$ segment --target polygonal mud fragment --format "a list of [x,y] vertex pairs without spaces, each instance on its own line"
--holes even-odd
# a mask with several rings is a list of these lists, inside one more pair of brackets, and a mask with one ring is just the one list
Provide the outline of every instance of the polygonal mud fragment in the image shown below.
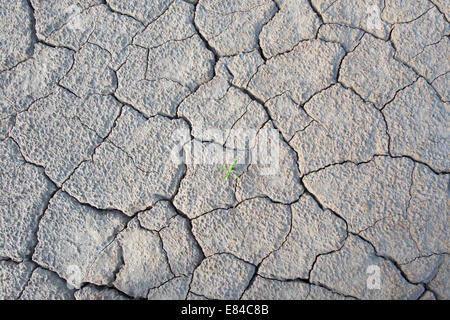
[[170,280],[159,287],[154,289],[150,289],[147,298],[150,300],[184,300],[188,294],[189,286],[191,280],[191,276],[182,276],[180,277],[176,277]]
[[136,219],[130,222],[125,230],[119,234],[118,240],[122,248],[123,256],[123,264],[113,283],[115,287],[131,296],[138,298],[146,297],[149,289],[157,287],[173,277],[159,236],[156,232],[150,231],[140,228]]
[[171,222],[169,226],[160,231],[160,235],[163,243],[164,250],[166,251],[167,257],[171,267],[172,272],[177,276],[186,275],[190,274],[200,262],[203,255],[195,239],[193,238],[188,220],[180,216],[176,216]]
[[146,70],[148,62],[147,57],[147,50],[144,48],[132,46],[127,60],[117,72],[118,82],[118,87],[115,94],[121,101],[128,103],[148,117],[152,116],[158,113],[174,116],[178,105],[190,92],[188,88],[174,81],[163,79],[150,80],[146,79]]
[[62,48],[53,48],[37,43],[34,50],[33,56],[13,69],[6,71],[0,73],[0,93],[0,114],[2,118],[8,115],[25,110],[33,101],[46,96],[54,90],[57,84],[64,76],[71,67],[73,60],[73,53],[66,49]]
[[127,46],[131,43],[133,38],[138,31],[142,30],[142,25],[138,22],[130,17],[115,13],[112,13],[103,5],[96,15],[95,19],[96,26],[94,31],[89,36],[89,42],[97,45],[104,49],[111,54],[113,68],[115,69],[123,62],[126,57],[127,51]]
[[117,86],[117,80],[111,64],[112,62],[112,55],[104,49],[95,44],[87,43],[74,56],[74,63],[70,71],[60,82],[62,86],[69,89],[79,97],[85,97],[90,94],[112,94]]
[[173,120],[160,116],[154,117],[147,120],[131,109],[126,107],[107,140],[98,147],[91,161],[83,162],[63,187],[63,189],[84,203],[89,203],[99,208],[106,209],[118,209],[130,215],[151,206],[158,200],[162,198],[171,198],[185,169],[173,160],[173,153],[177,144],[174,134],[179,130],[187,130],[187,126],[183,120]]
[[212,52],[207,49],[199,36],[195,35],[185,40],[176,42],[168,42],[154,48],[149,49],[148,54],[148,65],[146,75],[147,80],[157,80],[161,78],[176,82],[193,90],[201,84],[208,80],[212,77],[214,61],[214,56]]
[[170,0],[130,0],[126,1],[118,0],[106,0],[107,4],[114,10],[122,14],[131,16],[140,21],[146,25],[152,22],[164,12],[165,12],[170,5],[174,1]]
[[448,197],[449,193],[449,179],[448,175],[436,175],[427,167],[421,164],[417,164],[413,174],[413,184],[411,188],[411,198],[408,209],[408,219],[410,223],[411,233],[415,240],[419,248],[422,255],[427,255],[443,253],[447,253],[450,251],[449,222],[449,201]]
[[327,255],[322,255],[318,257],[311,274],[311,279],[312,283],[323,285],[337,292],[355,297],[359,299],[416,299],[421,295],[424,290],[422,286],[408,283],[401,275],[399,271],[392,262],[377,256],[370,244],[353,235],[349,235],[342,249]]
[[275,97],[266,102],[265,104],[275,125],[281,132],[285,140],[290,141],[297,131],[300,131],[304,129],[311,123],[312,119],[307,114],[304,109],[294,102],[289,93],[286,93]]
[[441,98],[444,102],[450,102],[450,72],[448,72],[443,75],[437,77],[432,83],[433,88],[437,91]]
[[228,300],[232,299],[234,300],[239,299],[246,288],[250,280],[254,273],[255,268],[254,266],[236,258],[229,254],[223,253],[214,255],[203,260],[199,267],[195,270],[190,288],[192,293],[201,295],[207,298],[214,299]]
[[65,181],[79,164],[90,157],[96,146],[103,140],[94,131],[88,128],[77,118],[72,118],[72,115],[76,114],[76,108],[80,103],[77,97],[70,93],[64,90],[58,89],[55,93],[34,103],[27,111],[17,115],[16,124],[10,135],[17,141],[21,148],[23,155],[30,161],[44,167],[47,175],[55,182],[59,184]]
[[100,0],[32,0],[31,3],[33,7],[36,24],[36,31],[38,38],[47,39],[53,34],[64,29],[70,29],[66,31],[66,37],[70,37],[68,31],[81,31],[81,29],[87,25],[84,23],[85,13],[88,12],[92,8],[98,8],[98,6],[102,1]]
[[114,240],[109,243],[97,254],[92,258],[90,264],[86,268],[86,270],[83,275],[83,281],[101,286],[111,286],[115,278],[116,273],[120,268],[123,262],[122,248],[120,246],[119,241]]
[[0,257],[12,259],[16,261],[20,261],[30,254],[35,243],[35,234],[40,216],[42,215],[48,200],[56,188],[45,176],[42,169],[24,162],[20,154],[20,151],[15,143],[9,139],[0,142],[0,183],[2,187],[0,189],[0,233],[2,236],[0,239]]
[[[118,209],[130,216],[138,211],[145,209],[147,206],[158,200],[156,195],[157,191],[149,182],[152,176],[148,173],[140,171],[135,165],[130,157],[110,143],[105,142],[97,149],[92,162],[84,162],[66,183],[63,189],[83,203],[90,203],[102,209]],[[116,193],[119,189],[120,193]]]
[[320,24],[320,20],[311,7],[307,0],[284,0],[279,3],[280,9],[270,21],[264,25],[260,34],[259,39],[264,56],[268,58],[290,50],[302,40],[311,39],[315,37],[318,28]]
[[[184,151],[187,162],[186,174],[180,184],[178,192],[174,198],[173,202],[174,206],[190,218],[196,217],[206,212],[219,208],[227,208],[235,203],[235,198],[233,190],[234,176],[230,176],[227,180],[223,178],[225,174],[219,167],[230,167],[230,162],[225,166],[223,154],[228,151],[221,146],[213,143],[207,144],[193,140],[184,147]],[[237,165],[236,169],[237,175],[242,169],[242,165]]]
[[283,244],[279,250],[273,252],[262,262],[258,272],[261,276],[283,280],[301,278],[306,280],[309,275],[309,271],[313,265],[316,256],[330,252],[339,249],[342,245],[347,235],[345,222],[334,215],[328,210],[321,210],[312,197],[304,195],[300,200],[291,206],[292,214],[292,227],[287,239]]
[[271,252],[279,248],[286,238],[289,232],[291,225],[291,214],[289,206],[280,204],[276,204],[265,198],[256,198],[241,203],[235,208],[227,210],[218,209],[200,217],[192,220],[192,232],[207,256],[217,253],[226,252],[231,253],[237,257],[256,265]]
[[199,31],[209,44],[222,56],[228,56],[250,51],[254,49],[258,46],[258,36],[263,25],[269,21],[276,11],[276,6],[273,1],[265,0],[259,0],[239,1],[235,0],[226,2],[222,2],[214,0],[201,0],[196,7],[195,17],[194,21]]
[[261,128],[269,119],[262,105],[254,100],[249,104],[247,105],[245,113],[233,123],[231,128],[224,130],[224,137],[226,137],[225,147],[242,151],[250,149],[255,141],[251,140],[254,138]]
[[193,36],[196,32],[193,23],[194,6],[180,0],[175,0],[166,11],[153,22],[147,26],[144,30],[136,35],[133,42],[135,44],[143,47],[152,48],[159,46],[170,41],[181,41]]
[[423,51],[410,60],[409,63],[419,74],[424,76],[427,80],[431,82],[440,76],[444,74],[450,70],[450,62],[448,52],[449,52],[450,44],[449,36],[447,34],[438,42],[430,45],[424,48]]
[[68,288],[67,283],[56,275],[56,273],[44,269],[40,268],[35,269],[32,274],[20,297],[21,300],[74,300],[73,290]]
[[264,101],[289,91],[294,101],[298,104],[302,104],[307,100],[315,93],[327,87],[331,84],[335,82],[337,71],[337,66],[344,55],[344,51],[340,45],[335,43],[329,43],[319,40],[310,40],[298,44],[293,50],[288,53],[280,55],[268,60],[265,65],[261,66],[249,83],[248,88],[254,95]]
[[398,213],[394,211],[392,215],[388,215],[378,220],[371,226],[366,229],[362,230],[359,234],[366,239],[371,242],[379,254],[393,259],[399,263],[406,263],[414,259],[420,255],[420,250],[411,233],[411,224],[407,219],[408,212],[401,212],[400,209]]
[[33,53],[35,40],[33,37],[33,26],[31,21],[32,15],[32,11],[26,0],[5,0],[0,2],[0,31],[0,71],[8,69],[27,59]]
[[92,285],[88,285],[75,292],[74,296],[76,300],[129,300],[125,296],[119,293],[118,291],[111,288],[103,287],[97,287]]
[[259,66],[263,64],[264,61],[257,50],[252,51],[247,53],[243,53],[235,56],[224,57],[219,60],[218,65],[224,63],[227,70],[231,73],[232,77],[232,84],[238,87],[246,87],[251,78],[256,72]]
[[10,261],[0,261],[0,299],[5,300],[12,300],[18,298],[22,290],[25,286],[27,282],[30,277],[33,270],[33,264],[28,262],[17,263]]
[[397,94],[396,98],[383,109],[391,139],[390,150],[393,155],[407,155],[426,163],[438,171],[447,171],[450,167],[448,137],[449,139],[450,105],[441,101],[433,89],[422,77],[417,82]]
[[[266,120],[266,115],[262,106],[253,100],[241,90],[230,86],[227,80],[221,77],[215,77],[213,80],[202,86],[192,95],[187,98],[178,108],[178,115],[186,117],[193,125],[192,135],[196,138],[203,141],[213,141],[223,145],[230,133],[229,131],[235,129],[252,130],[257,131]],[[248,119],[244,118],[248,111]]]
[[255,142],[256,146],[252,149],[252,162],[237,182],[236,195],[237,200],[240,201],[256,197],[268,197],[274,201],[286,203],[290,203],[298,199],[304,190],[301,184],[298,171],[296,164],[296,156],[293,150],[281,138],[278,131],[273,128],[270,122],[261,129],[256,137]]
[[401,270],[404,272],[408,280],[414,283],[426,283],[430,281],[435,275],[442,261],[442,256],[438,255],[434,255],[430,256],[420,257],[408,263],[400,265]]
[[63,192],[58,192],[50,201],[48,208],[40,222],[38,234],[38,242],[32,259],[41,265],[58,273],[61,277],[69,281],[76,270],[78,278],[70,282],[76,287],[85,281],[85,276],[95,264],[98,257],[108,247],[115,236],[125,225],[125,218],[117,212],[100,212],[90,207],[81,205]]
[[[392,24],[401,23],[407,23],[414,20],[418,18],[432,7],[432,2],[425,0],[410,1],[406,0],[389,0],[385,1],[385,5],[382,11],[381,18],[385,21]],[[395,28],[396,28],[401,25],[396,25]]]
[[314,195],[324,207],[332,210],[344,218],[348,222],[349,231],[357,233],[373,225],[380,219],[402,215],[406,217],[406,209],[410,198],[409,192],[413,167],[413,162],[405,158],[375,157],[371,162],[359,164],[347,163],[331,166],[305,176],[303,180],[306,188]]
[[388,138],[382,114],[369,103],[365,103],[355,94],[350,90],[344,88],[340,85],[336,85],[314,96],[304,107],[307,113],[314,121],[306,128],[296,134],[291,143],[298,155],[298,164],[301,174],[307,174],[331,164],[346,161],[360,162],[370,160],[374,155],[388,152]]
[[366,34],[354,51],[350,52],[344,59],[341,66],[338,80],[344,85],[353,89],[364,99],[374,103],[378,108],[382,108],[384,104],[391,100],[395,95],[398,90],[413,82],[416,77],[415,72],[393,58],[394,51],[391,45],[387,42],[375,38]]
[[122,104],[119,102],[111,95],[101,95],[93,94],[73,105],[67,106],[66,115],[70,120],[68,121],[75,121],[77,119],[86,127],[94,131],[99,137],[105,138],[111,129],[115,120],[120,114]]
[[89,38],[96,26],[98,15],[107,9],[103,6],[98,6],[101,0],[90,0],[86,1],[80,0],[71,1],[63,0],[33,0],[34,14],[36,21],[36,34],[38,38],[52,45],[66,47],[75,50],[79,50],[82,45],[87,42]]
[[408,202],[407,211],[399,211],[391,215],[388,215],[377,221],[374,225],[359,234],[371,242],[374,246],[379,254],[390,257],[400,263],[404,264],[414,260],[418,257],[448,252],[449,248],[449,238],[447,233],[448,227],[448,215],[447,211],[448,204],[447,195],[448,177],[435,175],[432,171],[425,166],[420,164],[416,164],[412,177],[412,184],[409,190],[410,199]]
[[441,264],[437,273],[435,277],[428,283],[428,287],[436,294],[437,298],[442,300],[446,300],[450,299],[450,281],[449,277],[450,271],[450,262],[449,264],[450,259],[448,254],[444,254]]
[[[197,34],[180,41],[166,41],[159,45],[146,50],[145,48],[133,46],[126,62],[117,73],[119,83],[117,91],[118,97],[132,104],[142,112],[149,116],[159,113],[174,116],[178,105],[192,90],[212,77],[214,57],[212,53],[206,49]],[[154,32],[159,32],[166,29],[166,25],[156,25]],[[149,39],[138,37],[136,41],[145,41]],[[143,42],[142,45],[149,45]],[[157,37],[154,41],[159,41]]]
[[150,230],[159,231],[164,228],[168,226],[173,217],[176,217],[177,213],[170,203],[171,202],[165,201],[160,201],[155,204],[155,206],[149,210],[143,211],[138,214],[139,223],[146,229]]
[[347,52],[353,50],[357,44],[358,44],[364,33],[362,30],[356,29],[349,27],[337,24],[322,24],[319,30],[318,38],[327,41],[332,42],[336,42],[341,44]]
[[[135,165],[143,171],[165,173],[178,169],[178,164],[173,160],[174,147],[180,147],[174,142],[185,143],[178,140],[177,132],[187,132],[188,126],[184,120],[180,119],[173,120],[167,117],[161,116],[157,116],[147,119],[131,108],[126,108],[122,114],[115,127],[108,138],[110,142],[125,152],[134,160]],[[158,158],[153,152],[156,152],[160,153]]]
[[438,42],[442,37],[450,31],[450,26],[446,21],[444,17],[436,8],[433,8],[417,19],[409,23],[399,24],[394,27],[391,38],[396,50],[396,57],[407,63],[412,59],[423,51],[425,47]]
[[304,300],[308,295],[310,285],[308,283],[299,281],[291,281],[287,282],[276,280],[268,279],[258,276],[256,276],[249,287],[245,292],[242,297],[243,300]]
[[179,131],[184,132],[188,127],[185,121],[181,119],[172,120],[163,116],[157,116],[147,119],[131,108],[126,108],[117,122],[115,127],[108,138],[111,143],[127,153],[137,167],[146,172],[156,172],[169,175],[177,171],[178,166],[171,158],[173,150],[175,146],[175,134]]
[[389,37],[390,25],[381,19],[381,14],[384,7],[384,0],[359,0],[361,1],[345,0],[336,1],[330,0],[312,0],[311,3],[321,15],[324,23],[334,23],[362,29],[378,37],[386,39]]

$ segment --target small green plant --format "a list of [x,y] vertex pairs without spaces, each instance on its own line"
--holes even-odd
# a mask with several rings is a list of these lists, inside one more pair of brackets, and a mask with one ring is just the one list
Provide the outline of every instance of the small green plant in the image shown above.
[[236,173],[234,169],[235,164],[236,166],[237,160],[234,160],[233,163],[230,168],[219,168],[227,172],[225,176],[224,175],[223,180],[227,179],[230,175],[230,174],[234,175],[237,179],[241,179],[240,178]]

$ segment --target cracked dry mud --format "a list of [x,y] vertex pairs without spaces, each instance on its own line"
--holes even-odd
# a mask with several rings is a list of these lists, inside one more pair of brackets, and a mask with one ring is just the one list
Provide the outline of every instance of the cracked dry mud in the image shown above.
[[[450,299],[449,236],[450,149],[449,140],[450,2],[437,0],[232,0],[126,0],[4,0],[0,2],[0,299]],[[259,138],[264,129],[276,129],[280,168],[273,174],[261,175],[257,163],[237,164],[238,178],[222,179],[224,163],[178,162],[196,151],[253,149],[228,135],[206,136],[196,125],[228,132],[232,129],[254,130]],[[368,12],[373,6],[380,10],[376,25]],[[173,132],[186,132],[182,141],[173,141]],[[379,276],[379,288],[369,286],[372,276]]]

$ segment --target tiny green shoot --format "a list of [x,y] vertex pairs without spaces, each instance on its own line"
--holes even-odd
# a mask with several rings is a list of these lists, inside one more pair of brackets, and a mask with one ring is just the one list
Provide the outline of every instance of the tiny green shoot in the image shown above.
[[223,170],[227,172],[225,176],[224,175],[223,180],[227,179],[231,174],[235,176],[236,178],[240,180],[240,178],[236,173],[234,169],[235,166],[237,162],[236,158],[233,162],[233,163],[230,168],[220,168],[220,170]]

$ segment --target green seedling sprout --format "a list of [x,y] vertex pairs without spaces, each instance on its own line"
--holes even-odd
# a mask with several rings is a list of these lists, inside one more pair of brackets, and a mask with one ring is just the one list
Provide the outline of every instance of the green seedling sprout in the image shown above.
[[233,163],[230,168],[220,168],[220,170],[223,170],[227,172],[225,176],[224,175],[223,180],[227,179],[230,175],[230,174],[234,175],[237,179],[241,179],[240,178],[236,173],[234,169],[234,165],[235,166],[237,162],[236,158],[233,162]]

